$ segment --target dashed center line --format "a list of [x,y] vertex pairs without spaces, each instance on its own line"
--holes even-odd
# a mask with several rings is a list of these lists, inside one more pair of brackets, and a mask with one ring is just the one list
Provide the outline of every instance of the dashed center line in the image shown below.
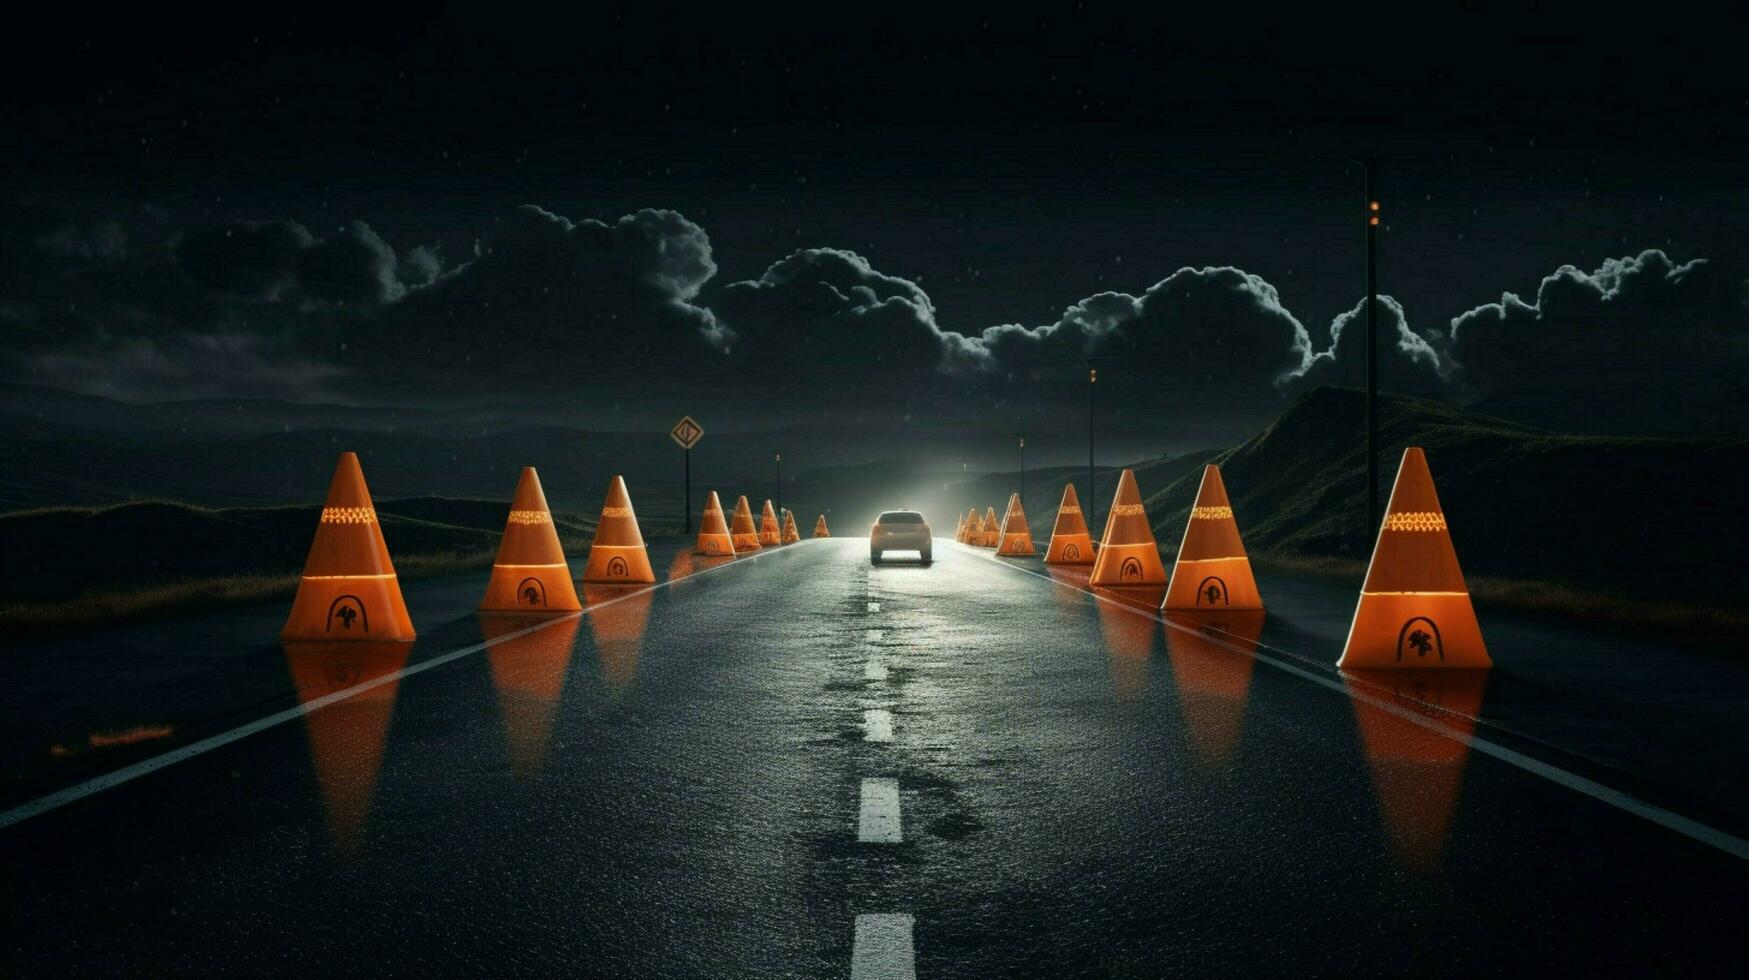
[[873,913],[856,915],[850,980],[913,980],[916,976],[913,934],[914,918],[911,914],[889,913]]
[[864,711],[864,741],[880,743],[891,742],[893,737],[893,719],[890,711],[883,709],[869,709]]
[[897,778],[877,777],[863,779],[861,783],[861,798],[858,831],[858,841],[862,843],[899,843],[903,841],[900,816],[899,786]]
[[872,659],[864,665],[864,681],[885,682],[888,678],[888,669],[884,662],[878,659]]
[[869,601],[867,604],[867,612],[879,612],[881,608],[879,601]]
[[872,643],[877,643],[883,641],[886,634],[886,629],[868,629],[865,634],[866,641]]

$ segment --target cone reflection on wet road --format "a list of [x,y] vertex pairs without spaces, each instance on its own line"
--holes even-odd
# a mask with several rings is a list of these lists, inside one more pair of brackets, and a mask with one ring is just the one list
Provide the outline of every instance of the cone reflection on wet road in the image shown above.
[[[1469,749],[1466,743],[1356,697],[1351,699],[1363,747],[1378,795],[1381,813],[1392,852],[1410,869],[1425,872],[1436,870],[1446,844],[1460,793]],[[1475,716],[1480,712],[1490,671],[1483,669],[1444,669],[1343,670],[1344,677],[1358,693],[1388,702],[1396,708],[1431,718],[1439,727],[1465,735],[1473,734]]]
[[480,616],[483,639],[492,644],[488,649],[488,661],[505,728],[511,764],[524,777],[538,771],[544,758],[580,624],[575,617],[521,635],[503,639],[498,638],[549,621],[524,615],[487,613]]
[[623,687],[635,678],[644,634],[654,594],[650,591],[632,587],[585,583],[584,588],[587,617],[596,648],[602,678],[611,687]]
[[1145,691],[1150,660],[1159,630],[1156,610],[1165,590],[1163,586],[1118,590],[1096,588],[1092,591],[1106,601],[1095,601],[1101,632],[1108,654],[1114,689],[1120,701],[1134,700]]
[[1265,615],[1262,611],[1238,611],[1227,613],[1170,613],[1166,615],[1165,641],[1192,750],[1203,763],[1217,767],[1227,761],[1240,739],[1254,662],[1252,654],[1260,637]]
[[[340,849],[350,851],[358,846],[370,813],[400,682],[397,678],[309,712],[304,719],[315,774],[332,838]],[[304,704],[399,672],[406,664],[412,643],[393,641],[286,641],[282,648],[300,703]]]

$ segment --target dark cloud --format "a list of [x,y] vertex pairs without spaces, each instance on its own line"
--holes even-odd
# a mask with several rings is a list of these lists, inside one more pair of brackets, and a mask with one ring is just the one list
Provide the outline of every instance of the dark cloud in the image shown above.
[[[610,400],[649,390],[657,383],[692,384],[700,372],[719,368],[733,336],[709,309],[692,302],[716,271],[706,231],[674,211],[643,210],[609,223],[591,219],[574,221],[533,206],[515,208],[491,226],[471,259],[411,290],[398,300],[323,335],[318,350],[396,391],[417,390],[462,400],[575,391],[584,384],[609,386],[594,396]],[[435,256],[416,255],[408,263],[416,278],[430,272]],[[358,397],[380,397],[380,389]]]
[[728,284],[712,301],[712,307],[741,338],[736,346],[736,362],[749,368],[764,367],[831,375],[834,382],[842,375],[873,377],[894,373],[908,377],[983,358],[982,352],[965,336],[942,329],[936,322],[933,302],[917,283],[873,269],[867,259],[851,251],[829,248],[800,249],[769,267],[758,279]]
[[[1402,305],[1391,296],[1378,296],[1379,367],[1381,388],[1441,399],[1450,393],[1457,366],[1434,345],[1444,337],[1426,338],[1411,328]],[[1338,315],[1329,326],[1331,346],[1315,355],[1297,378],[1303,385],[1330,384],[1357,386],[1366,384],[1364,298],[1351,309]]]
[[420,253],[407,280],[402,280],[396,253],[367,223],[355,220],[326,239],[320,239],[299,222],[285,220],[268,222],[240,222],[194,231],[179,237],[172,246],[177,262],[190,280],[220,296],[248,303],[292,302],[311,307],[383,305],[401,298],[409,284],[429,283],[440,269],[431,267],[436,254],[428,249]]
[[1006,324],[984,330],[977,341],[990,355],[992,368],[1011,383],[1064,400],[1084,392],[1084,378],[1075,359],[1089,355],[1111,359],[1097,364],[1103,396],[1120,408],[1129,424],[1180,427],[1215,438],[1215,426],[1223,438],[1274,415],[1282,406],[1285,387],[1312,359],[1312,344],[1306,327],[1284,307],[1275,288],[1260,277],[1232,267],[1183,268],[1138,295],[1116,292],[1097,293],[1069,307],[1056,322],[1036,329]]
[[1621,383],[1645,384],[1650,372],[1675,372],[1680,376],[1712,376],[1720,370],[1741,374],[1745,324],[1730,299],[1727,283],[1704,258],[1676,265],[1663,251],[1652,249],[1631,257],[1608,260],[1589,274],[1568,264],[1542,280],[1531,304],[1508,292],[1499,301],[1476,308],[1451,320],[1451,346],[1469,384],[1483,394],[1530,388],[1584,389]]

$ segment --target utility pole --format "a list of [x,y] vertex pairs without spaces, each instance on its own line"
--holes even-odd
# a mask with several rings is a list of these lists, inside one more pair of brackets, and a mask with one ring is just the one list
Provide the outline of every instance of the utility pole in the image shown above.
[[1364,542],[1369,550],[1380,523],[1378,456],[1378,362],[1376,266],[1377,236],[1380,220],[1380,204],[1376,195],[1377,159],[1364,160],[1367,208],[1366,243],[1367,270],[1366,331],[1367,354],[1366,363],[1367,397],[1367,508],[1368,520]]
[[1088,371],[1089,382],[1088,395],[1089,453],[1088,464],[1088,495],[1085,507],[1090,529],[1096,526],[1097,502],[1097,493],[1095,485],[1095,450],[1094,446],[1095,412],[1094,394],[1097,377],[1097,371],[1089,358]]

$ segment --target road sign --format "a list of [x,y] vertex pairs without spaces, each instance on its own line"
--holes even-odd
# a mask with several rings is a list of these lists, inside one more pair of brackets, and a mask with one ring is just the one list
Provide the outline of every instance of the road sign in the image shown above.
[[704,430],[689,416],[684,416],[669,433],[671,438],[684,449],[690,450],[699,442],[704,434]]

